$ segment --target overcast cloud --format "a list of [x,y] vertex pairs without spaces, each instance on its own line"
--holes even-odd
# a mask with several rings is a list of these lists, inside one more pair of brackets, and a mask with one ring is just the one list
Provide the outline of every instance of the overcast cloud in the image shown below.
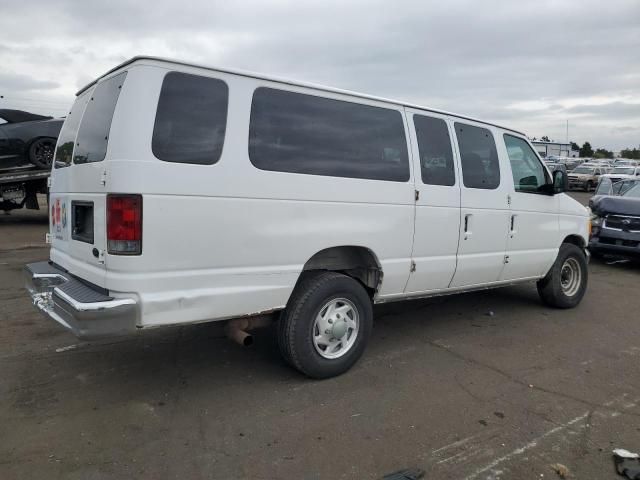
[[499,122],[524,131],[531,137],[547,135],[556,140],[565,141],[565,123],[569,119],[569,138],[581,144],[587,139],[593,146],[617,149],[640,144],[640,0],[495,1],[483,0],[394,2],[387,1],[219,1],[206,0],[186,2],[147,1],[27,0],[4,5],[0,21],[0,106],[64,116],[78,88],[129,57],[142,54],[171,57],[194,62],[250,70],[388,97]]

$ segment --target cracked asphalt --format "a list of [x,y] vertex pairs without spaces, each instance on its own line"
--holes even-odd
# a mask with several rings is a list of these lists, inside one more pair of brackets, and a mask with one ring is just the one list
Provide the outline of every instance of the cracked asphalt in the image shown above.
[[[640,452],[640,264],[591,262],[589,289],[580,307],[569,311],[552,310],[541,305],[533,285],[375,307],[374,332],[368,350],[355,368],[339,378],[311,382],[286,366],[280,358],[271,330],[258,331],[254,346],[246,350],[226,340],[217,325],[200,325],[145,332],[129,338],[83,343],[35,313],[22,286],[22,264],[48,258],[43,239],[47,226],[46,212],[19,211],[0,220],[0,480],[23,479],[375,479],[400,468],[419,467],[426,471],[425,479],[509,479],[558,478],[551,465],[560,463],[569,469],[571,479],[616,479],[610,450],[619,447]],[[586,194],[574,194],[585,202]]]

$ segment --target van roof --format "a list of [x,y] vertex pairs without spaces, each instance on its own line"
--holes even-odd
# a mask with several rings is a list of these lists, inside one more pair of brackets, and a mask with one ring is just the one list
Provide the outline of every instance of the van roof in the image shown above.
[[322,91],[347,95],[360,98],[389,103],[455,117],[489,125],[516,133],[526,137],[526,134],[514,129],[493,123],[470,117],[407,102],[380,97],[357,92],[329,87],[321,85],[286,79],[252,72],[226,68],[221,68],[187,62],[166,58],[151,56],[135,56],[111,69],[85,86],[76,93],[76,97],[95,84],[102,78],[133,63],[143,60],[147,60],[197,68],[213,71],[271,81],[289,85],[309,88]]

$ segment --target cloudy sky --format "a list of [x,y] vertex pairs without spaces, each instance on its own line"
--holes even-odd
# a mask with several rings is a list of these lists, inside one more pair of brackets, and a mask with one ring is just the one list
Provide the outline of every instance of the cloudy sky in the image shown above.
[[615,149],[640,145],[640,0],[496,0],[334,1],[268,0],[260,1],[153,1],[23,0],[3,9],[0,18],[0,96],[0,108],[15,108],[64,116],[76,90],[113,66],[134,55],[147,54],[266,73],[403,100],[498,122],[523,130],[531,137],[545,135],[563,142],[568,119],[570,140]]

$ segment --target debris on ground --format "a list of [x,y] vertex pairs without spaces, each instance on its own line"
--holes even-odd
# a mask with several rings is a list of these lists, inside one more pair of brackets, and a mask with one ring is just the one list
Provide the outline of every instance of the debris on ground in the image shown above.
[[619,475],[623,475],[630,480],[640,480],[640,454],[631,452],[625,449],[614,449],[613,452],[616,470]]
[[414,468],[401,470],[383,476],[383,480],[418,480],[424,478],[425,471],[420,469]]
[[614,259],[612,260],[604,262],[608,265],[622,264],[629,263],[630,260],[628,259]]
[[570,471],[569,470],[565,465],[558,463],[556,463],[551,465],[551,467],[561,479],[565,479],[569,478]]
[[493,317],[496,314],[493,311],[489,311],[484,314],[487,316]]
[[76,349],[78,345],[77,344],[73,344],[68,346],[62,347],[55,349],[56,353],[59,353]]

